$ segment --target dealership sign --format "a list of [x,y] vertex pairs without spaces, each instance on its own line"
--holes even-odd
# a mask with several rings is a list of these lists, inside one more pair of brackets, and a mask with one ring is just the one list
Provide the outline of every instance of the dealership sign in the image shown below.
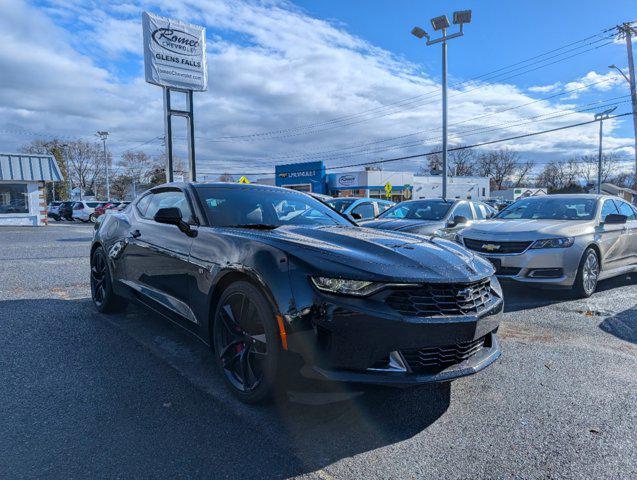
[[144,12],[142,18],[144,46],[145,76],[147,82],[157,85],[196,91],[207,91],[207,71],[206,58],[205,27],[194,25]]

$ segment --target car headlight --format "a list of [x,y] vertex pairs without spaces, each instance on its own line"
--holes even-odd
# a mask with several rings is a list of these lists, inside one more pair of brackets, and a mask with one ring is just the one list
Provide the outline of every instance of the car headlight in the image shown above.
[[333,278],[325,277],[311,277],[311,279],[316,288],[322,291],[336,294],[360,296],[366,296],[382,288],[383,288],[384,284],[370,281]]
[[555,248],[566,248],[572,246],[574,242],[574,237],[558,237],[556,238],[543,239],[534,241],[530,248],[532,249]]

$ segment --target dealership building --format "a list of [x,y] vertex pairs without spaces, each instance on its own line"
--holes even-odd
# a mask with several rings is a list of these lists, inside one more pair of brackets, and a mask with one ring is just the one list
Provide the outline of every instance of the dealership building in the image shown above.
[[37,226],[46,225],[46,206],[45,183],[53,181],[62,181],[62,174],[53,156],[47,155],[15,154],[0,153],[0,226],[12,225]]
[[[352,196],[359,197],[386,198],[386,186],[391,187],[391,200],[396,201],[412,199],[441,197],[442,177],[438,175],[420,176],[408,172],[377,170],[363,170],[333,173],[327,173],[323,162],[319,161],[276,166],[275,185],[283,187],[340,197]],[[468,198],[477,200],[490,197],[490,183],[488,177],[448,177],[448,198]]]

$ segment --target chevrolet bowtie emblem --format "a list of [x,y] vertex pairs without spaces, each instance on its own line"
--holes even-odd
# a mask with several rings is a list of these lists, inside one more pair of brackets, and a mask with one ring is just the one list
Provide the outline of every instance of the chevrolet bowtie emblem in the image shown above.
[[482,249],[487,251],[492,252],[500,249],[500,245],[494,244],[483,244],[482,247]]

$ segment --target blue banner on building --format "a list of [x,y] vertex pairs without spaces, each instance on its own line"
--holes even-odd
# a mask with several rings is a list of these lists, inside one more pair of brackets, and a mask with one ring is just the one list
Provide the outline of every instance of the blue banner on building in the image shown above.
[[275,181],[277,186],[291,188],[302,191],[309,191],[323,194],[326,190],[326,178],[325,167],[322,161],[318,161],[275,166],[275,173],[276,176]]

